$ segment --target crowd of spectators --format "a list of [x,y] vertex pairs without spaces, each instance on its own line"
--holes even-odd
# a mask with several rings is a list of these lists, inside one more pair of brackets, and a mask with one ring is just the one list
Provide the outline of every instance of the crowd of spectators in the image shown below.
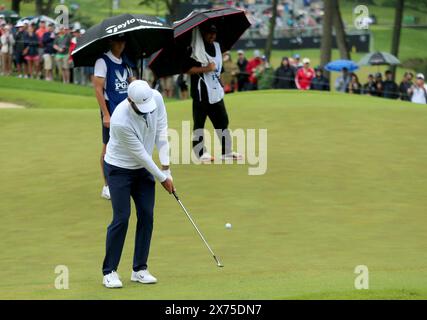
[[[321,24],[323,12],[323,1],[313,0],[279,0],[277,12],[275,35],[279,38],[293,36],[310,35],[318,35],[321,31]],[[248,17],[251,21],[252,25],[242,38],[265,38],[269,32],[268,28],[272,13],[272,0],[218,0],[214,3],[219,6],[230,6],[243,9],[247,12]]]
[[41,20],[38,24],[23,20],[14,25],[0,20],[0,50],[1,54],[0,67],[0,75],[11,75],[15,72],[19,78],[28,78],[43,79],[48,81],[57,80],[67,83],[72,83],[84,85],[88,83],[93,73],[93,68],[73,68],[73,61],[71,53],[76,46],[77,40],[84,32],[80,27],[78,23],[71,28],[64,26],[56,27],[54,24]]
[[[55,80],[82,85],[91,84],[91,79],[93,75],[93,68],[87,67],[80,67],[74,68],[71,53],[76,46],[77,40],[84,32],[77,24],[71,29],[65,26],[57,27],[42,21],[37,25],[28,22],[18,22],[15,26],[0,20],[0,75],[15,75],[21,78],[35,78],[50,81]],[[225,92],[273,89],[319,90],[324,91],[330,91],[330,81],[325,76],[322,67],[312,68],[309,58],[301,59],[300,55],[296,54],[291,57],[283,57],[280,65],[275,69],[263,55],[258,50],[254,50],[253,58],[247,58],[244,51],[238,50],[237,61],[233,61],[230,53],[224,53],[224,72],[222,76]],[[334,87],[336,91],[352,94],[362,94],[392,99],[398,99],[420,103],[427,103],[427,87],[424,82],[424,75],[420,73],[415,76],[410,72],[406,72],[399,85],[395,82],[391,71],[386,71],[383,78],[382,73],[369,74],[366,83],[361,84],[357,74],[343,68],[342,74],[335,80]],[[167,98],[178,97],[184,99],[188,98],[189,83],[189,76],[184,74],[173,77],[162,78],[157,82],[157,86]],[[144,68],[144,78],[149,81],[154,79],[148,68]]]
[[[271,66],[265,56],[261,56],[259,50],[255,50],[252,59],[246,59],[245,52],[239,49],[237,61],[232,67],[226,67],[232,64],[230,54],[225,54],[228,63],[224,65],[224,86],[227,92],[255,90],[276,89],[290,89],[330,91],[330,80],[324,76],[324,70],[320,67],[312,68],[310,60],[307,58],[301,59],[300,55],[296,54],[292,57],[283,57],[280,65],[275,69]],[[405,72],[405,73],[399,85],[394,81],[393,73],[389,70],[385,71],[384,76],[379,72],[375,74],[369,74],[366,83],[362,84],[357,74],[344,68],[341,73],[336,79],[334,83],[334,87],[336,91],[350,94],[362,94],[391,99],[398,99],[420,103],[427,103],[427,86],[424,81],[424,75],[419,73],[414,77],[413,72]]]

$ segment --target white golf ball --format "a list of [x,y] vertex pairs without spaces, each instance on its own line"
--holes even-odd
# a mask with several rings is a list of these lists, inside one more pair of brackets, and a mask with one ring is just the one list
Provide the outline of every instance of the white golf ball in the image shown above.
[[227,229],[231,229],[232,226],[231,223],[226,223],[225,226]]

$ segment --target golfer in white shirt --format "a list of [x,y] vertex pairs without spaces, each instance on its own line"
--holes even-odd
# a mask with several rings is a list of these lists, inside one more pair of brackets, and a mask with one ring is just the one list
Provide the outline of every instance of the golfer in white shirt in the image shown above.
[[[163,99],[159,92],[150,88],[147,82],[140,80],[135,80],[128,86],[128,98],[119,104],[115,110],[110,120],[110,139],[108,143],[105,158],[105,169],[111,196],[113,211],[113,219],[107,230],[106,253],[103,265],[103,284],[109,288],[118,288],[122,287],[117,271],[127,231],[131,208],[131,196],[134,200],[137,213],[137,221],[133,267],[131,280],[142,283],[156,283],[157,279],[148,272],[147,263],[153,226],[153,213],[155,198],[155,180],[158,180],[170,194],[174,191],[169,165],[169,145],[167,137],[167,115]],[[152,154],[155,144],[158,148],[161,165],[161,170],[152,159]]]

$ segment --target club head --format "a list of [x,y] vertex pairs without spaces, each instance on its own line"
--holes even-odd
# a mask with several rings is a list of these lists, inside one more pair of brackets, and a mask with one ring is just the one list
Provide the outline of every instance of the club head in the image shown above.
[[223,267],[223,266],[220,262],[215,255],[213,257],[216,263],[217,263],[217,267]]

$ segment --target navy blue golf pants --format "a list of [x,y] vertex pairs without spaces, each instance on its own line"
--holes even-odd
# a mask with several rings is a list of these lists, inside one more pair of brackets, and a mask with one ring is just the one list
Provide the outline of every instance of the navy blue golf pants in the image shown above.
[[155,200],[155,181],[153,176],[145,168],[133,170],[116,167],[104,162],[105,166],[105,170],[109,186],[113,211],[113,219],[107,230],[106,249],[106,255],[103,264],[103,274],[105,275],[113,271],[117,271],[121,256],[126,236],[131,209],[131,197],[133,198],[137,213],[137,220],[135,242],[133,266],[133,270],[137,272],[141,270],[147,269],[147,264],[153,227],[153,212]]

